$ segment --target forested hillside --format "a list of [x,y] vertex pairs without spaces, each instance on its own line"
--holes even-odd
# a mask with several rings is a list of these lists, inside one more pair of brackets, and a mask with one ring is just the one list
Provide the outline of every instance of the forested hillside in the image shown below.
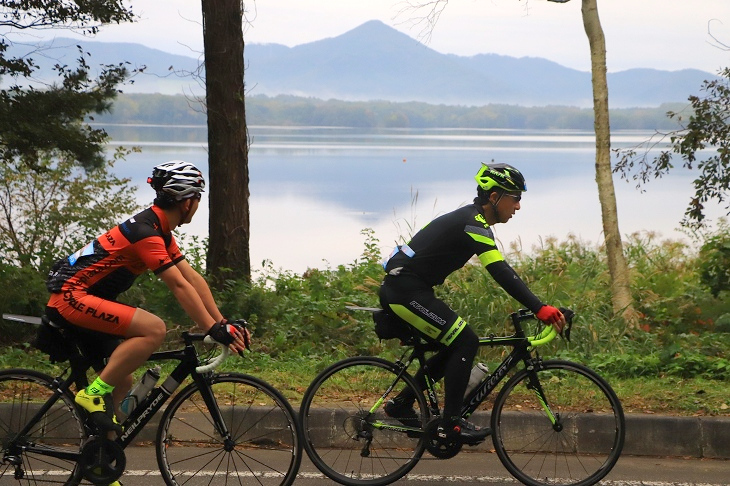
[[[527,129],[570,129],[593,130],[593,110],[565,106],[525,107],[513,105],[459,106],[436,105],[417,102],[400,103],[384,101],[354,102],[285,96],[270,97],[254,96],[246,99],[246,115],[248,125],[290,126],[324,126],[378,128],[500,128]],[[114,103],[111,113],[96,117],[94,122],[123,124],[206,125],[202,101],[191,97],[153,94],[121,94]],[[666,104],[656,108],[615,109],[611,111],[611,128],[618,129],[664,130],[676,128],[676,122],[665,117],[668,110],[681,111],[683,104]]]

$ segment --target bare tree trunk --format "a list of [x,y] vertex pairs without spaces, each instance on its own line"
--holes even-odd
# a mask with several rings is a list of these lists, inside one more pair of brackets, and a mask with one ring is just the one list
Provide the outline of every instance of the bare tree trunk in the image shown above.
[[582,14],[584,26],[590,45],[592,68],[592,80],[594,103],[594,124],[596,139],[596,178],[602,215],[603,228],[611,282],[612,306],[615,314],[620,314],[633,321],[634,311],[630,289],[629,270],[624,255],[618,221],[617,209],[610,158],[610,132],[605,39],[598,15],[597,0],[582,0]]
[[245,278],[249,280],[251,271],[249,247],[250,230],[248,150],[244,95],[244,71],[243,8],[241,0],[202,0],[205,62],[209,160],[209,245],[207,257],[207,266],[218,286],[227,278]]

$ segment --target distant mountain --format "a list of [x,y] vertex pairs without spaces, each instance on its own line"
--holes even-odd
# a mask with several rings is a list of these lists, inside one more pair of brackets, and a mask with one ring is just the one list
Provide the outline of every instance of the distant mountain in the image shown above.
[[[431,103],[473,106],[493,103],[529,106],[563,105],[585,107],[592,105],[591,73],[568,68],[541,58],[516,58],[494,54],[481,54],[469,57],[441,54],[379,21],[370,21],[342,35],[292,47],[275,44],[247,44],[244,53],[246,63],[245,82],[250,94],[280,95],[285,94],[319,98],[358,101],[376,100],[397,101],[419,101]],[[42,68],[40,79],[49,79],[50,67],[59,60],[72,65],[77,55],[74,46],[80,43],[91,56],[91,65],[112,64],[127,61],[133,66],[147,65],[146,72],[135,77],[133,85],[123,88],[127,93],[203,94],[202,81],[191,74],[199,71],[202,55],[180,56],[132,43],[106,43],[58,38],[43,52],[47,58],[34,57]],[[691,94],[697,94],[703,81],[716,78],[714,74],[692,69],[671,72],[649,69],[632,69],[608,74],[609,101],[612,108],[633,107],[654,107],[666,102],[683,102]],[[22,52],[23,46],[12,46],[10,54]]]

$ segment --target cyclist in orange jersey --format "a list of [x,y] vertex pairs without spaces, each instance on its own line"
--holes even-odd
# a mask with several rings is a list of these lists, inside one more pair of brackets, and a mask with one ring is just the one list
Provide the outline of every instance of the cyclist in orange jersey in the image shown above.
[[[106,429],[121,432],[114,413],[114,405],[118,405],[132,385],[132,375],[163,342],[167,328],[162,319],[151,313],[116,301],[117,296],[129,288],[137,277],[150,269],[167,285],[190,318],[217,341],[228,346],[235,352],[241,352],[249,345],[250,335],[244,320],[228,322],[218,309],[206,280],[190,266],[181,253],[172,232],[177,227],[190,223],[198,208],[206,184],[201,172],[192,163],[176,160],[156,166],[148,182],[156,192],[154,204],[103,234],[73,254],[56,262],[47,278],[47,287],[52,294],[47,305],[46,314],[52,321],[75,326],[73,331],[94,336],[93,341],[84,343],[82,349],[95,363],[99,375],[87,388],[78,392],[76,402],[89,412],[98,424]],[[109,362],[104,366],[101,361],[107,357]]]

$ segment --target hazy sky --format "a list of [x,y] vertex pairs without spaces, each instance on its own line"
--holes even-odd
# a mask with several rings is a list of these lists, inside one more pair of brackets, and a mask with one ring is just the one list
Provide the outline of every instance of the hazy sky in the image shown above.
[[[427,12],[408,10],[408,2],[396,0],[260,0],[244,2],[250,24],[245,31],[245,42],[250,43],[276,43],[292,46],[340,35],[369,20],[377,19],[422,42],[438,52],[469,56],[480,53],[493,53],[518,57],[542,57],[582,71],[590,71],[589,50],[581,19],[581,0],[575,0],[562,4],[538,0],[449,0],[429,38],[423,38],[424,24],[414,25],[414,21]],[[730,0],[598,0],[599,13],[606,37],[609,72],[638,67],[672,70],[696,68],[715,73],[722,67],[730,66],[730,51],[718,49],[708,31],[726,46],[730,46]],[[137,42],[171,52],[196,56],[202,49],[202,37],[200,0],[131,0],[133,11],[141,17],[139,23],[105,27],[96,40]],[[410,3],[426,3],[426,0],[410,0]]]

